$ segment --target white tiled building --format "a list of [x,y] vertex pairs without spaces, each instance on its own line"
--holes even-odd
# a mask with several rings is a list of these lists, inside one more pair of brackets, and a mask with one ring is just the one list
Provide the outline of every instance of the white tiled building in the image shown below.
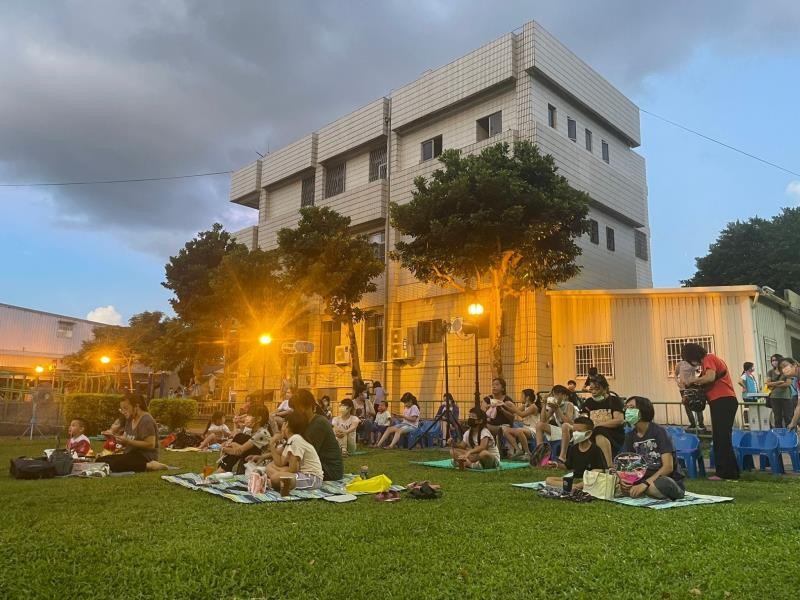
[[[650,287],[652,282],[649,252],[647,193],[644,159],[633,150],[640,144],[639,108],[534,21],[442,67],[426,72],[422,77],[233,173],[230,201],[259,210],[259,226],[235,233],[237,239],[251,247],[275,248],[278,229],[295,226],[301,205],[329,206],[352,218],[353,231],[368,234],[376,244],[394,244],[395,232],[386,224],[388,201],[409,202],[415,177],[430,175],[440,164],[435,158],[443,149],[456,148],[471,154],[495,143],[529,139],[554,157],[561,173],[576,187],[590,194],[593,232],[580,240],[582,274],[560,287],[565,289]],[[376,292],[366,296],[362,305],[372,313],[358,329],[364,378],[381,380],[394,400],[407,389],[428,400],[439,397],[443,389],[442,341],[430,339],[430,320],[464,315],[468,302],[481,298],[481,293],[467,297],[445,288],[421,284],[395,263],[389,263]],[[506,309],[504,352],[505,373],[512,395],[525,387],[548,387],[553,379],[549,305],[542,292],[524,296]],[[335,346],[346,343],[346,335],[320,315],[311,317],[298,335],[306,334],[318,346],[307,367],[301,369],[300,384],[330,393],[350,386],[349,367],[334,364]],[[471,399],[474,375],[472,341],[449,336],[450,389],[465,406]],[[481,373],[484,391],[489,389],[488,340],[481,340]],[[404,342],[409,356],[403,360],[393,360],[392,345]],[[239,372],[246,377],[249,367],[241,364]]]

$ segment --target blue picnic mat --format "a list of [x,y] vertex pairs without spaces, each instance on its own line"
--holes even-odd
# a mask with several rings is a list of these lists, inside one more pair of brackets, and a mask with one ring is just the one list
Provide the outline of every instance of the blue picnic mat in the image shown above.
[[[709,495],[698,494],[687,491],[683,499],[673,501],[669,500],[661,500],[648,497],[631,498],[629,497],[616,497],[610,501],[628,506],[632,506],[655,509],[664,509],[729,502],[733,502],[734,498]],[[542,489],[545,485],[545,481],[511,484],[515,487],[536,490]]]
[[[465,469],[465,471],[478,472],[492,472],[524,468],[529,467],[529,463],[527,462],[501,461],[499,469]],[[443,460],[427,461],[411,461],[412,464],[417,464],[436,468],[457,469],[457,467],[452,463],[452,459],[441,459]]]
[[[340,480],[323,482],[321,490],[292,490],[288,496],[282,497],[278,491],[268,490],[261,494],[252,494],[248,492],[246,476],[240,475],[213,484],[204,484],[202,475],[194,473],[187,473],[179,475],[165,475],[160,478],[166,481],[189,489],[202,491],[241,504],[256,504],[270,502],[280,502],[301,500],[316,499],[349,493],[362,496],[362,492],[347,492],[345,488],[348,483],[358,476],[353,474],[347,474]],[[393,491],[404,491],[404,486],[393,485],[389,488]]]

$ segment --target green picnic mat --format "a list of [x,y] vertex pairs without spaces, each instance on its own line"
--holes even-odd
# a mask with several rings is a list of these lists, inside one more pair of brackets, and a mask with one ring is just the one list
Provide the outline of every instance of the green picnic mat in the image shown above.
[[[517,469],[529,467],[529,462],[501,461],[499,469],[465,469],[465,471],[480,472]],[[443,460],[425,461],[410,461],[414,464],[418,464],[431,467],[450,469],[458,469],[452,462],[452,459],[441,459]]]

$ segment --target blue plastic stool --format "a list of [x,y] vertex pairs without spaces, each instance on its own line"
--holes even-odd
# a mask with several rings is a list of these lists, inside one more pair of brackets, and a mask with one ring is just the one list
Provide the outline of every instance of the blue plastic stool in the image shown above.
[[700,439],[696,435],[684,433],[683,435],[673,435],[672,437],[678,459],[678,461],[683,463],[690,479],[695,479],[700,475],[705,476],[706,472],[703,457],[700,448]]
[[759,455],[761,467],[764,465],[764,460],[768,461],[773,474],[779,475],[784,473],[783,465],[779,451],[779,441],[778,436],[771,431],[760,431],[756,432],[746,432],[742,439],[740,445],[734,448],[737,458],[740,470],[751,469],[749,462],[745,468],[745,460]]
[[[734,448],[734,453],[737,447],[741,444],[741,440],[746,432],[740,429],[732,429],[732,445]],[[710,468],[715,469],[715,456],[714,447],[712,441],[710,448],[709,458],[710,462]]]
[[778,428],[772,430],[778,438],[779,442],[779,446],[778,450],[779,454],[788,454],[791,460],[792,468],[793,472],[800,472],[800,442],[797,433],[784,428]]

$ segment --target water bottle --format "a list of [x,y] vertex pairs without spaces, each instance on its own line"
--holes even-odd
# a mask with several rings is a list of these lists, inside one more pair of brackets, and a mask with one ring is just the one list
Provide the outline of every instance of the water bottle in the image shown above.
[[360,469],[360,476],[362,480],[365,480],[369,478],[369,474],[368,467],[367,465],[362,465]]

